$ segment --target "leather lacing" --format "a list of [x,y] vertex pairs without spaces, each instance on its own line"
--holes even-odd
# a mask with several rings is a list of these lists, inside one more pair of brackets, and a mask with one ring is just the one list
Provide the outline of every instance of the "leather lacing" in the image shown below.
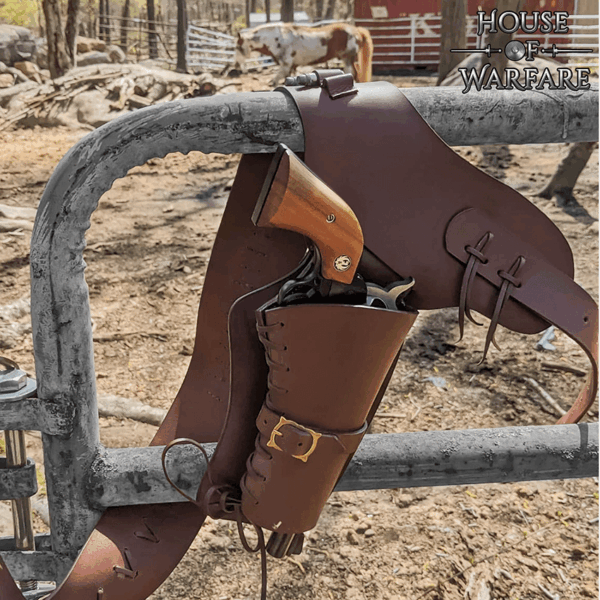
[[258,333],[258,337],[266,350],[265,355],[266,361],[269,368],[269,373],[267,382],[269,390],[267,394],[267,399],[271,390],[286,394],[288,390],[277,385],[273,381],[273,370],[282,370],[289,372],[289,367],[284,363],[274,361],[270,353],[274,350],[279,352],[283,352],[287,350],[287,346],[282,346],[274,342],[267,337],[269,334],[284,327],[284,323],[279,322],[271,325],[259,325],[258,322],[256,326]]
[[501,312],[507,300],[510,296],[513,287],[520,288],[521,282],[515,277],[527,260],[522,256],[518,256],[508,271],[502,270],[498,271],[498,276],[503,280],[499,295],[495,306],[490,326],[487,333],[485,343],[483,354],[479,364],[485,360],[490,344],[493,343],[496,348],[500,349],[494,339],[494,335],[498,324]]
[[[167,444],[162,452],[162,467],[166,478],[169,483],[178,493],[210,515],[208,500],[217,493],[219,498],[217,504],[221,511],[234,515],[240,540],[245,550],[252,553],[260,552],[261,562],[261,600],[266,600],[267,590],[267,569],[266,546],[262,529],[253,523],[241,512],[241,501],[236,490],[232,487],[214,486],[211,471],[211,464],[207,453],[203,446],[195,440],[188,438],[179,438]],[[171,479],[166,468],[166,456],[169,450],[176,445],[192,445],[199,449],[203,454],[207,464],[206,474],[211,486],[202,503],[182,491]],[[243,525],[244,518],[254,527],[257,534],[257,542],[255,547],[251,546],[246,537]]]
[[[268,390],[265,401],[266,405],[271,409],[270,394],[271,390],[275,390],[280,393],[288,393],[288,390],[274,383],[272,376],[274,370],[282,370],[289,372],[289,367],[284,363],[273,360],[271,353],[274,349],[279,352],[283,352],[287,350],[287,346],[283,346],[269,339],[268,335],[284,327],[285,323],[280,322],[268,325],[256,324],[259,339],[265,348],[265,356],[269,371],[267,382],[268,386]],[[263,452],[271,461],[273,457],[270,452],[260,446],[260,433],[256,436],[255,446],[255,450],[249,457],[246,462],[247,471],[243,477],[244,481],[250,472],[251,476],[266,481],[266,478],[258,473],[253,466],[253,458],[256,452]],[[259,504],[256,498],[246,487],[246,493],[253,497],[255,504]]]
[[465,316],[476,325],[481,326],[484,324],[476,322],[471,314],[468,302],[469,294],[480,264],[486,264],[489,260],[482,254],[486,246],[494,237],[491,232],[487,232],[478,242],[474,247],[469,245],[465,247],[465,251],[470,255],[465,270],[460,290],[459,309],[459,337],[457,343],[463,339],[464,334]]
[[[478,326],[484,325],[476,321],[471,314],[468,301],[470,292],[478,270],[479,265],[488,263],[488,258],[484,255],[483,251],[487,245],[494,237],[490,231],[480,238],[475,246],[467,245],[465,249],[469,256],[461,284],[459,303],[459,337],[457,343],[463,339],[464,333],[465,317]],[[513,287],[521,287],[521,282],[515,277],[527,260],[522,256],[518,256],[508,271],[500,270],[497,275],[502,279],[502,283],[489,328],[487,333],[482,357],[478,364],[482,364],[485,360],[491,343],[500,351],[500,348],[495,340],[495,334],[502,310],[511,293]]]

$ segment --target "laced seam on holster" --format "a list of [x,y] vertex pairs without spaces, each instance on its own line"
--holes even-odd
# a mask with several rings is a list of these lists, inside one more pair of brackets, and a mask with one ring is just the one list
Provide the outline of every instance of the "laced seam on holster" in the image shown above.
[[[261,600],[266,600],[267,586],[267,574],[266,547],[262,530],[242,513],[241,506],[241,500],[231,495],[232,490],[214,486],[211,474],[211,464],[206,451],[200,443],[190,438],[178,438],[167,444],[162,452],[162,463],[163,471],[168,482],[178,493],[197,506],[202,507],[202,503],[195,500],[178,487],[171,479],[166,468],[166,455],[171,448],[177,445],[193,445],[202,452],[207,463],[206,475],[212,486],[209,491],[220,491],[218,506],[222,508],[223,512],[234,513],[239,537],[244,549],[251,553],[260,552],[261,558]],[[244,517],[255,528],[258,539],[256,547],[252,548],[248,542],[243,529],[243,521]]]
[[274,331],[284,326],[283,322],[269,325],[256,325],[259,339],[265,348],[265,358],[269,368],[269,372],[267,381],[269,390],[274,390],[281,393],[288,393],[288,390],[274,383],[272,373],[273,370],[282,370],[289,371],[289,367],[285,364],[274,360],[271,355],[271,351],[274,350],[281,352],[287,350],[286,346],[282,346],[270,340],[267,336]]
[[485,264],[489,261],[482,252],[486,246],[494,237],[491,232],[487,232],[477,243],[474,247],[469,245],[465,247],[465,251],[470,255],[465,270],[462,281],[460,290],[459,309],[459,338],[456,343],[460,342],[463,338],[464,334],[465,316],[473,323],[481,327],[483,323],[478,323],[471,314],[468,304],[469,293],[478,270],[479,264]]

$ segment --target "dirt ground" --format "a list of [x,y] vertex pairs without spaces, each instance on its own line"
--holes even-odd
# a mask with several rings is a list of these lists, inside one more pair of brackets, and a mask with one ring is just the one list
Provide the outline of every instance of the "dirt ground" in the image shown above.
[[[514,600],[598,598],[598,479],[547,482],[334,493],[299,557],[282,561],[269,560],[269,597],[273,600],[297,598],[340,599]],[[239,157],[195,154],[172,155],[135,169],[103,196],[88,234],[85,255],[94,327],[98,391],[137,399],[153,406],[168,408],[184,376],[192,349],[198,303],[211,248]],[[501,329],[496,336],[503,352],[492,350],[485,364],[478,366],[486,328],[467,325],[465,339],[458,345],[457,310],[420,314],[372,427],[375,433],[553,424],[558,416],[523,378],[533,378],[566,409],[575,398],[582,379],[570,373],[542,370],[543,361],[588,369],[586,357],[565,335],[557,331],[553,351],[535,350],[540,336],[524,336]],[[581,206],[567,212],[533,195],[548,179],[567,150],[567,144],[456,149],[464,158],[520,191],[556,222],[574,249],[577,282],[598,299],[598,156],[596,151],[580,178],[575,194]],[[258,556],[245,553],[230,522],[207,522],[182,562],[151,600],[239,600],[259,597],[260,567]],[[58,161],[86,131],[41,129],[0,132],[0,204],[37,207],[43,188]],[[0,309],[29,295],[29,230],[0,233]],[[135,421],[101,418],[101,441],[108,447],[147,445],[157,428]],[[24,333],[17,338],[0,338],[0,354],[12,358],[33,375],[35,371],[28,313],[17,319]],[[28,452],[43,469],[39,434],[27,433]],[[391,78],[397,86],[434,85],[434,77]],[[257,76],[247,78],[244,89],[266,89],[268,79]],[[11,535],[10,523],[0,515],[0,535]],[[36,532],[48,530],[37,515]],[[598,420],[597,404],[587,419]],[[9,503],[0,503],[6,517]]]

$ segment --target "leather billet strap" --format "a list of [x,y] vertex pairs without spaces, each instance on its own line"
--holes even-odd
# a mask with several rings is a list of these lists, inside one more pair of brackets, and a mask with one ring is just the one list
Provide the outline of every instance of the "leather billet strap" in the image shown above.
[[577,342],[586,353],[592,364],[590,374],[571,409],[560,419],[559,423],[575,423],[582,418],[595,400],[598,387],[598,309],[591,296],[572,279],[545,261],[543,256],[524,239],[516,236],[478,209],[467,209],[454,217],[449,223],[445,238],[448,252],[463,264],[467,264],[471,255],[468,249],[476,245],[482,239],[489,239],[481,256],[477,272],[478,276],[485,279],[499,289],[503,286],[504,273],[521,257],[521,265],[510,286],[510,296],[537,314],[548,323],[556,326]]

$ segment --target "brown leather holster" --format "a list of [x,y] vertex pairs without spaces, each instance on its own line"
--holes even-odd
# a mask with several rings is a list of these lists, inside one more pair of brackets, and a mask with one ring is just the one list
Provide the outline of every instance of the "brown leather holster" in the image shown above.
[[[257,416],[268,422],[260,426],[259,453],[251,461],[254,471],[261,473],[260,452],[284,413],[293,415],[309,429],[317,425],[309,411],[324,409],[321,434],[337,436],[345,448],[344,461],[352,452],[361,430],[381,397],[396,361],[398,346],[415,313],[370,316],[362,322],[361,307],[316,307],[264,308],[301,261],[307,242],[299,235],[284,230],[254,228],[250,219],[270,163],[270,155],[243,156],[213,249],[200,304],[194,352],[182,386],[152,445],[164,445],[177,438],[191,438],[199,442],[219,442],[198,496],[200,510],[190,503],[111,508],[104,514],[63,585],[50,597],[57,600],[144,600],[166,579],[188,548],[208,512],[219,512],[216,490],[220,485],[238,489],[246,470],[246,460],[255,450]],[[591,377],[573,407],[560,422],[577,422],[593,402],[597,389],[597,308],[591,297],[573,281],[573,259],[568,244],[556,226],[520,194],[470,165],[447,147],[427,125],[396,87],[384,82],[363,84],[336,94],[334,84],[322,87],[282,89],[294,99],[301,113],[305,134],[305,162],[353,209],[363,229],[365,245],[378,260],[360,263],[359,271],[366,280],[378,282],[391,271],[401,278],[412,276],[417,281],[409,301],[416,310],[460,306],[463,315],[474,309],[515,332],[534,333],[554,324],[579,343],[592,361]],[[324,315],[332,328],[312,339],[322,345],[343,338],[346,347],[328,352],[332,368],[320,370],[314,398],[301,386],[294,406],[268,388],[269,369],[257,330],[257,312],[261,328],[280,321],[299,327]],[[345,414],[327,412],[327,402],[335,386],[347,384],[342,371],[348,368],[348,380],[360,386],[366,383],[355,365],[368,360],[365,343],[373,349],[376,376],[365,393],[371,409],[348,413],[349,422],[340,423]],[[299,334],[289,348],[290,371],[303,386],[316,361],[327,366],[317,344]],[[0,600],[18,600],[22,597],[0,558]],[[275,529],[278,492],[266,491],[265,502],[274,509],[273,519],[260,514],[260,522]],[[300,462],[291,452],[282,424],[279,448],[289,450],[286,460]],[[298,526],[312,523],[316,515],[310,514]],[[375,337],[367,343],[364,337],[372,327]],[[303,438],[301,429],[297,444],[313,443]],[[330,477],[321,497],[330,493]],[[357,344],[349,326],[357,327]],[[278,342],[263,329],[272,344]],[[348,357],[348,348],[359,353]],[[277,386],[292,385],[278,380]]]
[[257,326],[270,369],[267,396],[256,419],[258,431],[254,451],[247,460],[247,471],[241,482],[243,515],[252,523],[279,533],[301,533],[314,528],[325,503],[349,459],[354,453],[367,430],[369,413],[382,397],[390,372],[406,336],[417,315],[413,312],[360,305],[326,304],[304,304],[281,307],[272,302],[257,310]]

